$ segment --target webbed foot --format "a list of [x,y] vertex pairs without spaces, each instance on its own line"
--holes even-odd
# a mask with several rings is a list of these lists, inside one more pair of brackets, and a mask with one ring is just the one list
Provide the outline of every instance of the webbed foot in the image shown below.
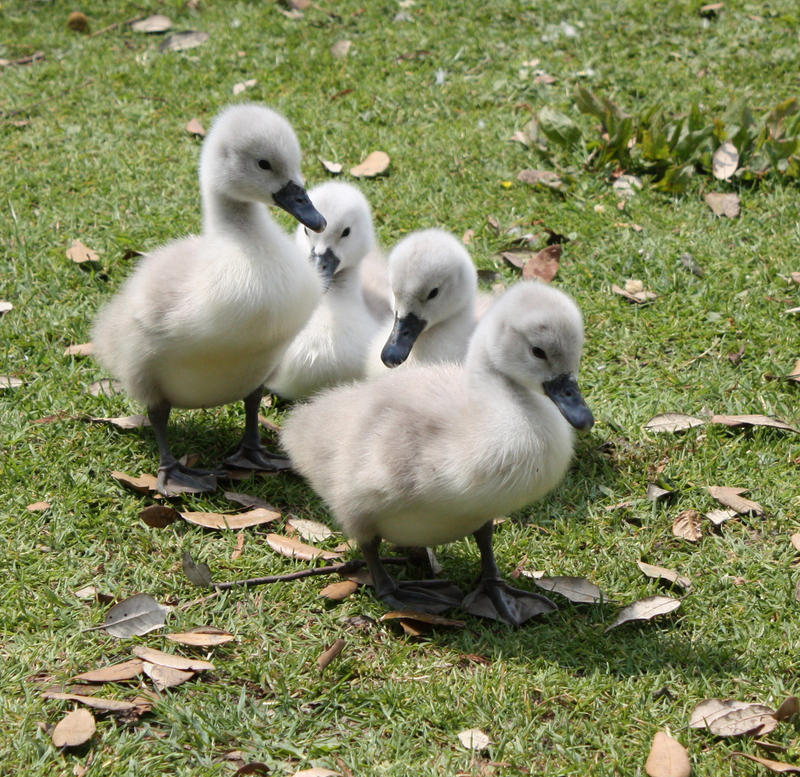
[[272,453],[262,446],[251,446],[242,442],[235,452],[225,459],[224,464],[232,468],[259,471],[275,472],[290,469],[292,465],[287,457]]
[[175,461],[172,463],[160,466],[158,472],[158,490],[166,496],[175,496],[185,493],[199,493],[212,492],[217,489],[217,474],[211,471],[192,469]]
[[435,614],[439,614],[460,605],[464,597],[463,592],[452,582],[445,580],[419,580],[411,581],[395,582],[393,587],[377,592],[381,599],[388,604],[398,610],[409,610]]
[[513,587],[501,579],[489,579],[483,578],[477,588],[467,595],[462,602],[462,608],[471,614],[504,622],[517,628],[533,617],[551,612],[557,608],[556,604],[545,596]]

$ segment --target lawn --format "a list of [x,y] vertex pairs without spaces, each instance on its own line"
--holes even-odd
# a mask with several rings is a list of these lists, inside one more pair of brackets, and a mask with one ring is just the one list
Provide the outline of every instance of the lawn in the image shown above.
[[[23,383],[0,391],[2,595],[0,602],[0,773],[34,775],[232,775],[244,762],[262,762],[270,775],[323,766],[341,775],[639,775],[657,731],[668,731],[688,749],[695,775],[756,775],[765,767],[730,755],[734,750],[793,763],[800,761],[800,741],[794,720],[756,737],[721,737],[687,726],[692,708],[711,696],[776,706],[799,689],[796,548],[800,439],[795,432],[706,423],[681,433],[655,433],[643,427],[657,413],[763,414],[800,424],[798,384],[787,379],[800,355],[792,307],[798,305],[800,199],[796,179],[773,172],[756,181],[719,181],[699,169],[682,193],[656,192],[648,175],[631,198],[613,189],[614,167],[587,162],[601,129],[574,102],[578,84],[640,116],[654,107],[673,117],[697,105],[709,124],[742,99],[757,117],[800,91],[797,2],[728,0],[720,11],[700,12],[700,2],[501,0],[491,2],[314,0],[301,14],[274,2],[87,2],[88,32],[68,28],[73,2],[4,0],[0,11],[0,209],[0,299],[14,305],[1,319],[2,373]],[[330,178],[320,157],[351,167],[378,148],[392,158],[387,174],[359,182],[372,204],[380,241],[388,248],[413,229],[435,226],[473,235],[468,248],[489,281],[512,283],[520,272],[500,257],[520,234],[553,232],[566,238],[555,284],[574,295],[584,312],[587,340],[580,382],[598,423],[579,439],[570,475],[548,498],[499,525],[495,541],[500,567],[589,578],[611,601],[593,605],[558,600],[561,609],[518,630],[463,614],[464,628],[436,628],[416,638],[379,619],[386,609],[363,587],[339,604],[320,599],[320,577],[210,594],[187,581],[180,562],[186,549],[220,581],[293,572],[310,564],[275,554],[265,540],[291,514],[335,526],[321,501],[293,474],[261,477],[233,484],[280,509],[281,521],[247,530],[237,559],[237,534],[177,522],[157,530],[138,517],[153,498],[120,487],[110,472],[153,473],[158,453],[150,429],[123,430],[83,419],[142,412],[125,395],[91,396],[86,387],[106,375],[91,358],[63,354],[68,345],[86,343],[95,310],[115,291],[142,253],[200,228],[197,162],[201,140],[184,128],[195,117],[207,128],[220,107],[242,100],[264,102],[284,112],[298,132],[309,186]],[[142,717],[97,713],[97,731],[87,744],[64,751],[53,746],[50,730],[76,703],[42,698],[45,688],[72,688],[75,674],[128,659],[136,645],[212,660],[215,669],[161,693]],[[176,448],[214,466],[237,439],[244,419],[241,406],[175,413]],[[173,608],[165,628],[134,639],[117,639],[99,628],[109,604],[74,594],[90,584],[119,601],[142,591]],[[705,486],[739,486],[764,509],[715,525],[705,518],[696,542],[672,535],[673,520],[683,511],[719,508]],[[569,147],[511,142],[544,107],[568,116],[582,133]],[[170,16],[174,30],[204,30],[209,39],[185,51],[159,51],[164,36],[134,32],[127,21],[157,12]],[[683,599],[676,613],[606,631],[621,606],[658,593]],[[464,540],[437,550],[445,574],[468,589],[479,570],[475,543]],[[236,640],[210,650],[173,645],[162,634],[205,625],[228,630]],[[642,574],[636,560],[671,568],[690,578],[693,589],[667,588]],[[742,210],[736,218],[716,217],[703,198],[714,191],[738,194]],[[521,169],[552,169],[565,180],[562,192],[519,182]],[[100,697],[130,698],[154,688],[144,677],[97,688]],[[180,499],[179,509],[221,512],[234,507],[221,493]],[[659,296],[646,304],[631,303],[611,290],[633,278]],[[474,726],[492,739],[484,750],[466,750],[456,735]],[[76,238],[98,253],[97,261],[81,267],[65,254]],[[345,649],[323,672],[316,658],[340,636]],[[646,491],[656,481],[674,492],[654,502]],[[288,407],[277,402],[263,412],[278,425]],[[702,269],[697,275],[680,258],[688,252]],[[330,550],[344,539],[339,533],[319,543]],[[345,57],[331,51],[342,40],[352,41]],[[256,82],[234,97],[235,83]]]

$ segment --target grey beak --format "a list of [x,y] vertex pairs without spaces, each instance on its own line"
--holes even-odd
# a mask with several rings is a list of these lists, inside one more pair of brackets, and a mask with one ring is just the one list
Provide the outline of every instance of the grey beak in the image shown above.
[[583,398],[575,378],[568,374],[562,374],[544,383],[543,387],[546,395],[554,402],[564,416],[572,426],[580,430],[588,430],[593,426],[594,422],[593,414]]
[[413,312],[400,319],[396,314],[393,328],[381,353],[381,359],[385,366],[392,368],[400,365],[407,359],[416,340],[427,324],[427,321],[418,317]]
[[323,282],[323,290],[327,291],[331,284],[336,271],[340,263],[339,259],[331,249],[327,248],[322,254],[312,254],[316,267],[319,272]]
[[272,196],[275,204],[294,216],[299,222],[315,232],[322,232],[326,226],[326,220],[318,210],[313,206],[304,188],[291,180]]

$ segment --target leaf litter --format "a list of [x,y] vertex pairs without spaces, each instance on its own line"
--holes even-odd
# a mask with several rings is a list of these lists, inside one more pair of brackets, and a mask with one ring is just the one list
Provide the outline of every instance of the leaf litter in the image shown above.
[[55,727],[52,734],[52,741],[56,748],[81,746],[91,739],[96,730],[96,723],[94,717],[89,710],[79,708],[67,714]]
[[235,514],[210,513],[202,512],[180,512],[181,517],[188,522],[208,529],[229,529],[236,530],[273,522],[281,517],[281,513],[261,507],[258,507],[243,513]]
[[209,32],[189,30],[171,34],[160,44],[159,49],[162,52],[173,51],[177,52],[187,50],[201,45],[210,38]]
[[689,728],[706,728],[714,734],[721,737],[769,734],[776,727],[778,722],[772,709],[764,705],[731,699],[710,698],[700,703],[691,711]]
[[341,558],[341,553],[332,552],[315,547],[299,541],[293,538],[273,533],[269,533],[266,538],[267,543],[273,550],[282,555],[289,557],[307,561],[319,558],[327,560]]
[[215,669],[213,663],[200,659],[188,658],[174,654],[168,653],[143,646],[135,646],[132,652],[143,661],[162,666],[183,671],[188,671],[197,672]]
[[359,178],[363,177],[368,178],[375,177],[386,172],[390,163],[390,157],[386,152],[378,150],[370,153],[361,163],[350,169],[350,174],[355,177]]
[[638,600],[620,610],[615,619],[605,630],[607,632],[627,622],[642,620],[650,620],[654,617],[672,612],[681,606],[681,600],[671,597],[659,595],[655,595]]
[[169,608],[160,604],[148,594],[140,593],[120,602],[109,609],[101,627],[113,636],[122,638],[143,635],[164,625]]
[[731,218],[736,218],[740,212],[740,201],[738,195],[734,193],[707,192],[704,196],[705,203],[709,206],[716,216]]
[[597,604],[608,602],[609,598],[603,590],[585,578],[569,576],[553,576],[547,577],[532,578],[535,584],[546,591],[558,593],[574,603],[584,603]]
[[732,751],[729,755],[751,760],[765,767],[774,773],[781,773],[800,774],[800,766],[783,762],[777,761],[763,757],[739,751]]
[[490,737],[484,733],[480,728],[471,728],[459,732],[457,736],[459,741],[463,747],[469,750],[482,751],[487,749],[491,743]]
[[152,528],[164,528],[179,519],[181,516],[179,512],[173,508],[166,505],[154,504],[141,509],[139,516],[144,523]]
[[645,766],[645,770],[649,777],[688,777],[691,773],[691,765],[688,753],[682,744],[665,732],[660,731],[655,734]]
[[331,601],[341,601],[348,597],[357,591],[359,583],[353,580],[345,580],[332,583],[320,590],[319,595]]
[[702,425],[706,423],[704,419],[681,413],[664,413],[652,417],[644,426],[645,430],[656,432],[673,432],[684,431],[694,427]]
[[708,486],[707,489],[711,496],[725,506],[735,511],[739,514],[746,514],[751,513],[755,515],[762,515],[764,511],[762,506],[756,502],[742,497],[741,494],[749,490],[745,488],[741,488],[717,486]]
[[97,252],[87,246],[80,239],[74,239],[72,243],[65,253],[67,257],[80,266],[88,267],[95,266],[99,266],[99,256]]
[[701,515],[696,509],[688,509],[681,512],[675,519],[672,526],[672,532],[674,536],[693,542],[697,542],[702,538],[701,519]]
[[130,23],[131,29],[136,32],[152,34],[158,34],[163,33],[170,29],[172,25],[171,19],[165,15],[161,14],[154,14],[143,19],[136,20]]
[[93,351],[93,343],[89,342],[87,343],[77,344],[73,344],[66,347],[63,352],[63,356],[79,356],[83,357],[92,355]]
[[218,645],[227,644],[235,639],[234,635],[226,631],[210,626],[199,626],[187,632],[181,632],[169,634],[164,634],[165,638],[173,642],[189,646],[204,647],[213,647]]
[[192,671],[180,670],[158,664],[153,664],[145,661],[143,664],[143,671],[153,682],[159,691],[179,685],[194,677],[195,673]]
[[340,655],[344,648],[346,643],[343,638],[337,638],[330,647],[325,650],[317,659],[317,664],[318,668],[321,672],[335,660]]
[[292,516],[287,520],[287,524],[297,531],[301,538],[309,542],[317,542],[327,540],[335,534],[328,526],[320,522],[309,519],[305,519]]
[[686,591],[690,591],[692,587],[690,579],[669,568],[651,564],[638,560],[637,565],[644,574],[651,578],[664,580],[672,584],[678,585]]
[[210,567],[205,562],[196,563],[193,559],[189,551],[185,549],[182,559],[182,568],[187,578],[194,584],[200,587],[212,587],[212,577]]
[[612,292],[621,296],[633,303],[638,304],[644,304],[657,299],[659,295],[651,291],[644,289],[642,281],[635,279],[629,279],[625,281],[624,289],[615,284],[612,285]]
[[45,691],[41,696],[46,699],[51,699],[73,701],[101,711],[115,713],[129,712],[134,710],[140,705],[133,701],[103,698],[94,696],[54,691]]

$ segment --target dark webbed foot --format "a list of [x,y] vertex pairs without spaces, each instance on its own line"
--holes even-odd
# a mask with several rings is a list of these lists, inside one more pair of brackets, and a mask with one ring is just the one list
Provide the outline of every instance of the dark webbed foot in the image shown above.
[[533,617],[551,612],[557,608],[556,604],[545,596],[512,587],[500,579],[482,579],[477,588],[465,597],[461,607],[471,614],[502,621],[517,628]]
[[393,582],[393,586],[376,591],[379,597],[390,606],[398,610],[410,610],[427,613],[438,614],[459,606],[463,600],[463,592],[452,582],[445,580],[420,580],[414,581]]
[[260,471],[279,471],[291,468],[291,461],[286,457],[272,453],[261,445],[255,446],[248,445],[243,442],[239,446],[236,451],[224,460],[225,465],[233,468]]
[[199,493],[212,492],[217,489],[217,478],[214,472],[192,469],[176,461],[172,463],[160,466],[158,472],[158,490],[166,496],[176,496],[183,493]]

